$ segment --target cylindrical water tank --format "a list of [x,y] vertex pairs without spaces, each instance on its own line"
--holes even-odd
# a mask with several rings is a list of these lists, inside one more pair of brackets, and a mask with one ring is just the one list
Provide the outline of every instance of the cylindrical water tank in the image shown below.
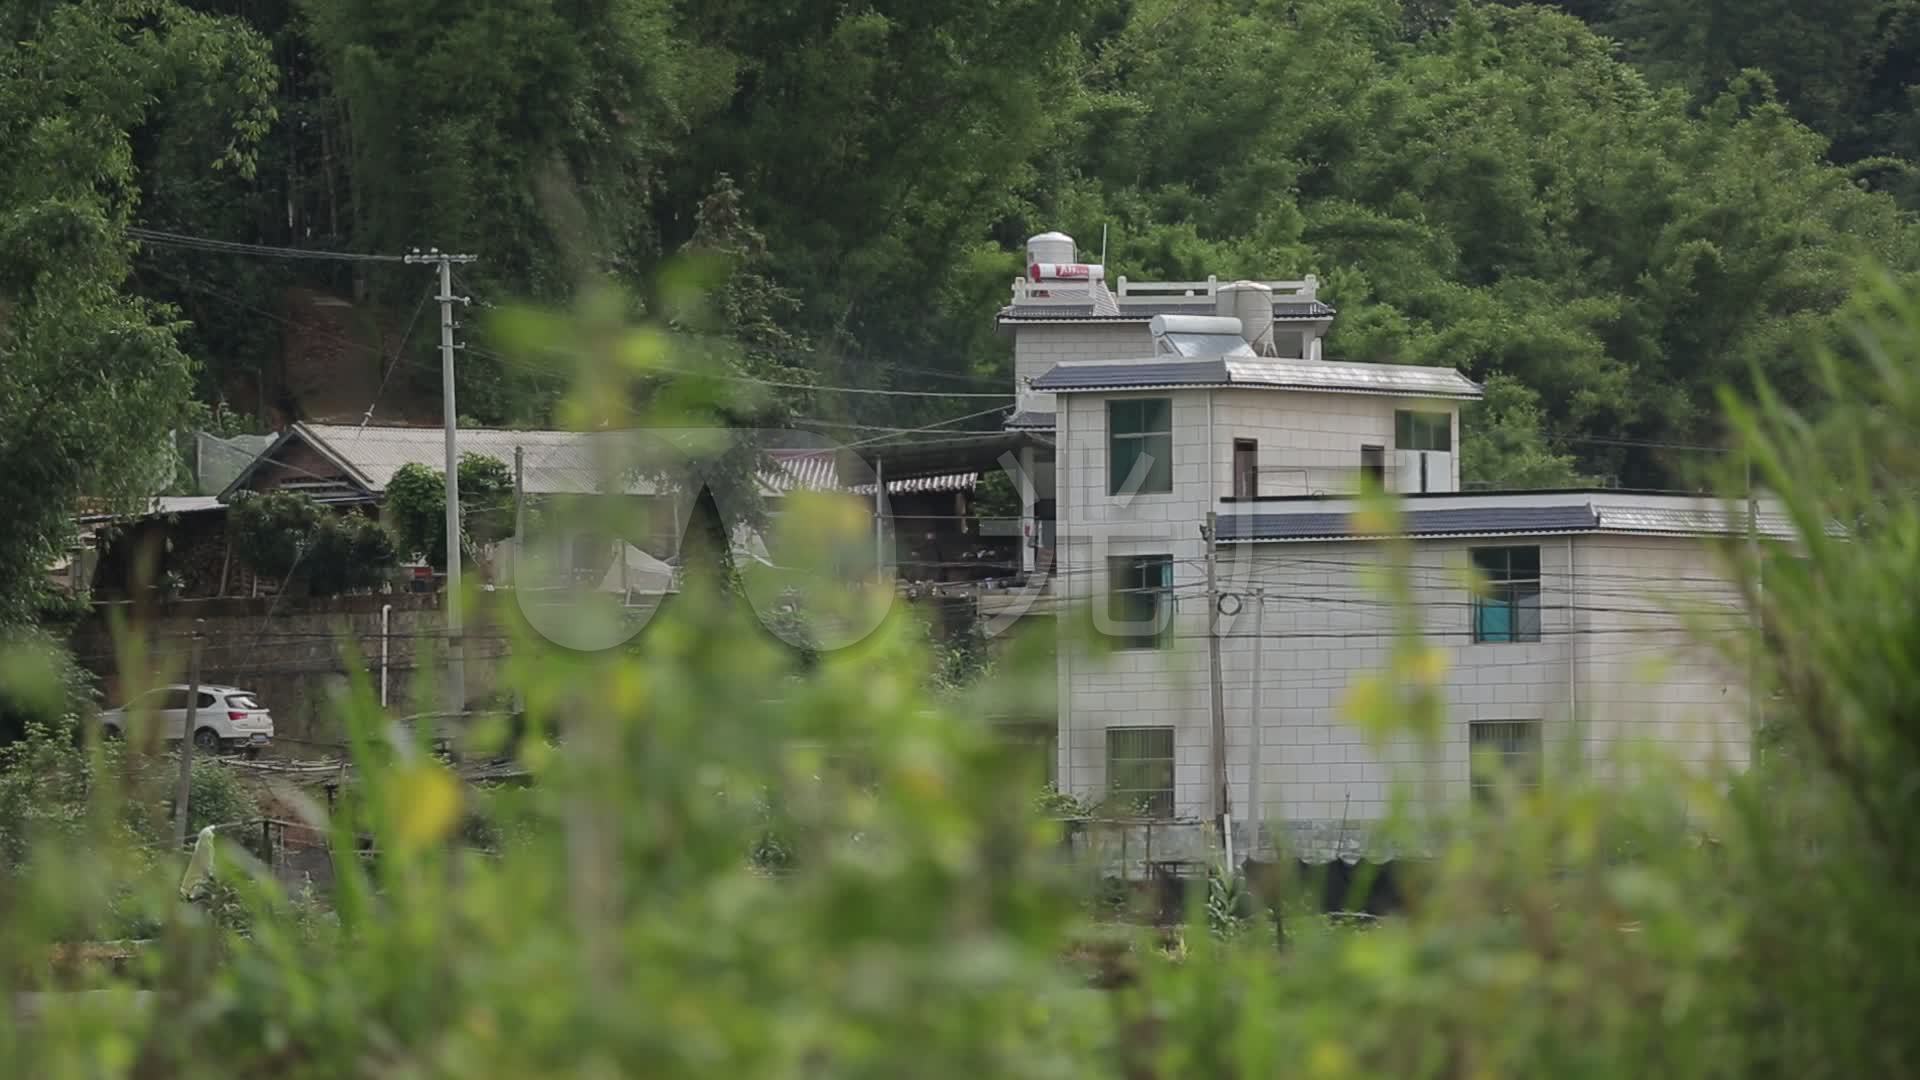
[[1073,264],[1076,260],[1076,250],[1073,238],[1063,233],[1055,231],[1036,235],[1027,240],[1028,268],[1044,264]]
[[1273,354],[1273,321],[1272,290],[1264,284],[1243,280],[1219,287],[1216,293],[1216,310],[1218,315],[1237,317],[1240,321],[1242,335],[1256,353],[1265,356]]

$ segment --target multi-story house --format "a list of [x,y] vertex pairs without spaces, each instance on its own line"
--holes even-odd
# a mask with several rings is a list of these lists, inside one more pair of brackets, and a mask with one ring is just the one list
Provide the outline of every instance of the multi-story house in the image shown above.
[[[1551,783],[1558,768],[1608,769],[1616,747],[1646,739],[1691,762],[1745,763],[1750,739],[1744,676],[1717,655],[1711,635],[1742,632],[1733,592],[1703,539],[1787,529],[1776,513],[1730,512],[1711,498],[1616,491],[1461,492],[1461,405],[1479,399],[1480,387],[1454,369],[1328,361],[1320,343],[1336,313],[1314,296],[1314,282],[1104,286],[1099,269],[1073,266],[1069,240],[1048,233],[1000,320],[1013,334],[1022,405],[1011,424],[1044,433],[1053,451],[1026,450],[1047,543],[1032,550],[1059,603],[1089,609],[1105,652],[1063,640],[1058,663],[1057,782],[1080,795],[1118,794],[1158,815],[1206,819],[1230,810],[1244,852],[1250,817],[1310,848],[1385,816],[1393,784],[1414,779],[1421,797],[1466,802],[1504,769],[1512,783]],[[1438,651],[1448,715],[1437,739],[1368,740],[1342,708],[1357,679],[1383,669],[1398,635],[1417,632]],[[1374,583],[1386,550],[1355,496],[1368,477],[1398,496],[1414,586],[1411,604],[1393,605]],[[1209,607],[1217,608],[1218,688],[1209,663]]]

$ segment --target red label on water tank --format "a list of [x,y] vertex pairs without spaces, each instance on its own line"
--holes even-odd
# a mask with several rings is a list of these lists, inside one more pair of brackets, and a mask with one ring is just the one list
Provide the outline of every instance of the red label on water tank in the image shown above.
[[1037,263],[1030,266],[1030,277],[1034,280],[1052,279],[1057,280],[1104,280],[1104,267],[1091,264],[1049,264]]

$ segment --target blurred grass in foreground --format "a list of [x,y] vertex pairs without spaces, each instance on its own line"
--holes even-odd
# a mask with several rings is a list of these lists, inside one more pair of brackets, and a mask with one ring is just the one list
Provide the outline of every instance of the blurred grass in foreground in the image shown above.
[[[1766,584],[1748,591],[1765,631],[1727,656],[1754,669],[1771,708],[1763,763],[1745,776],[1690,776],[1643,751],[1628,782],[1596,787],[1571,774],[1489,812],[1451,818],[1407,916],[1357,934],[1294,918],[1282,950],[1267,932],[1186,933],[1180,949],[1134,934],[1125,985],[1099,990],[1082,962],[1094,901],[1057,860],[1055,828],[1032,813],[1036,786],[985,719],[1054,677],[1049,656],[1014,648],[987,683],[930,691],[923,634],[899,611],[863,640],[803,663],[745,608],[740,589],[702,578],[630,647],[590,655],[519,643],[511,674],[540,730],[565,730],[563,743],[526,755],[538,778],[530,789],[467,790],[421,749],[389,734],[364,684],[346,710],[360,779],[328,820],[340,876],[327,913],[291,899],[236,857],[222,861],[234,909],[218,919],[172,898],[178,867],[128,834],[123,799],[152,799],[96,757],[85,799],[0,882],[0,954],[11,991],[48,989],[48,944],[132,902],[159,927],[138,969],[85,983],[108,993],[44,999],[34,1023],[0,1018],[0,1056],[11,1075],[40,1077],[1019,1076],[1881,1076],[1920,1069],[1920,1035],[1905,1016],[1920,990],[1920,813],[1920,459],[1920,312],[1892,293],[1852,353],[1818,358],[1830,400],[1816,417],[1764,393],[1728,412],[1758,479],[1787,505],[1803,535],[1791,549],[1760,546]],[[1428,653],[1412,642],[1349,698],[1358,723],[1382,736],[1431,734],[1443,722]],[[599,325],[583,369],[601,352],[629,364],[582,386],[627,391],[636,358],[658,356]],[[458,842],[474,818],[499,842],[485,854]],[[1754,556],[1737,541],[1725,552],[1740,573]],[[380,851],[370,862],[353,854],[363,835]]]

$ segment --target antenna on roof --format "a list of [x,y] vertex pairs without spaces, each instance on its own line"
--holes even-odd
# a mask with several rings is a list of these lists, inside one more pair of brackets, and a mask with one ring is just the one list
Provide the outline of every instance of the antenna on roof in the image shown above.
[[1100,262],[1103,267],[1107,264],[1107,248],[1108,226],[1103,223],[1102,230],[1102,240],[1101,257]]

